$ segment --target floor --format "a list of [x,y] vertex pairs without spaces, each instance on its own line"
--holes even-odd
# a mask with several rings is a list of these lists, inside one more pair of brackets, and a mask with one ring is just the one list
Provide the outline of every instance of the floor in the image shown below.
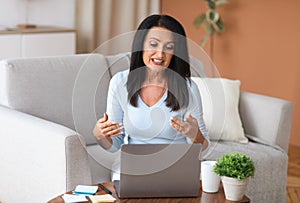
[[289,157],[288,171],[287,186],[287,191],[286,202],[289,203],[300,203],[300,147],[297,147],[290,144],[288,153]]

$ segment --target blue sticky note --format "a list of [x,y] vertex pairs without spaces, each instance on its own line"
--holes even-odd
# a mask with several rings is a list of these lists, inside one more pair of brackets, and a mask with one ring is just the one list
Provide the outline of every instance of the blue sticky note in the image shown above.
[[98,189],[98,186],[92,186],[82,185],[78,185],[73,192],[73,194],[79,194],[88,195],[92,195],[96,193]]

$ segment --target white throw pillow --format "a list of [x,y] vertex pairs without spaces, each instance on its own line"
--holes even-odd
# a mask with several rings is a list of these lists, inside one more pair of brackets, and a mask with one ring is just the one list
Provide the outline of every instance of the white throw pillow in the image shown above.
[[206,125],[208,132],[209,138],[212,140],[221,140],[234,141],[242,143],[248,143],[248,140],[245,135],[242,125],[238,109],[240,90],[240,80],[231,80],[223,78],[206,78],[192,77],[192,79],[197,85],[202,98],[203,112],[204,121]]

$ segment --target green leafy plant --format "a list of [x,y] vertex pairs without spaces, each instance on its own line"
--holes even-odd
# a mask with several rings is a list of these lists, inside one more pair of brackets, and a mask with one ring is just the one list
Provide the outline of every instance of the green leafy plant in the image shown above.
[[196,17],[194,21],[194,25],[197,29],[198,28],[202,25],[204,26],[206,33],[202,39],[200,43],[200,45],[202,48],[205,44],[209,36],[213,36],[216,32],[223,32],[225,28],[224,24],[219,14],[216,10],[218,6],[228,3],[228,1],[226,0],[205,0],[207,4],[208,8],[207,12],[201,14]]
[[218,159],[214,167],[214,171],[217,175],[221,176],[225,176],[233,178],[236,178],[240,180],[244,179],[248,177],[253,177],[255,173],[255,166],[251,158],[241,153],[235,153],[237,152],[233,153],[225,154]]

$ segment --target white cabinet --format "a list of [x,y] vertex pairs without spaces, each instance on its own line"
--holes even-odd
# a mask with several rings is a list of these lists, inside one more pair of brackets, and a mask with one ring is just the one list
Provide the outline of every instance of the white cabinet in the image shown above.
[[62,55],[75,54],[75,41],[76,41],[74,33],[68,32],[70,33],[50,33],[30,34],[26,34],[22,35],[22,56],[25,57],[48,56],[58,55]]
[[16,57],[21,57],[21,45],[20,47],[21,41],[21,35],[17,34],[2,34],[4,35],[0,35],[0,60],[7,58]]
[[7,31],[0,33],[0,60],[8,58],[25,57],[53,56],[58,55],[70,55],[76,53],[76,34],[74,30],[71,30],[59,28],[37,28],[35,29],[26,29]]

